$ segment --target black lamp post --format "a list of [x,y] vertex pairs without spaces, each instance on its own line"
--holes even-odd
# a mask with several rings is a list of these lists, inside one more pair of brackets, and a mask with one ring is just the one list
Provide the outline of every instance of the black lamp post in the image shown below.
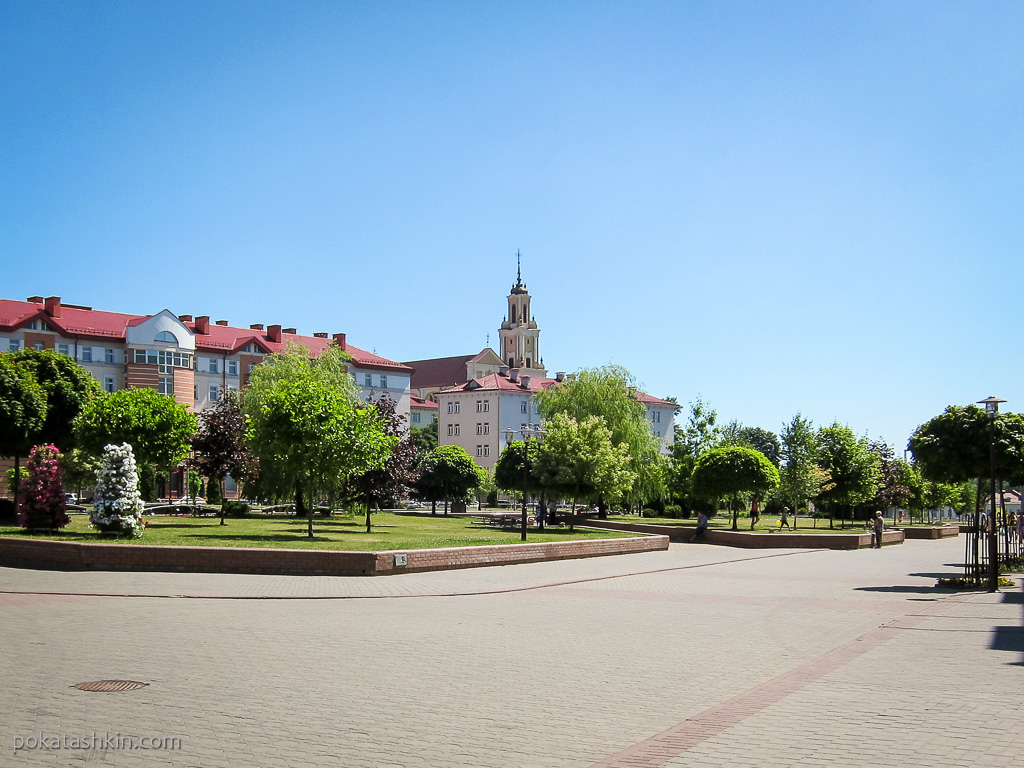
[[998,547],[996,517],[996,455],[995,422],[998,412],[999,404],[1007,401],[991,396],[977,403],[984,405],[989,417],[990,465],[990,483],[991,511],[988,517],[988,544],[989,548],[988,579],[988,592],[998,592]]
[[511,444],[513,435],[517,432],[522,433],[524,440],[523,471],[523,501],[521,521],[521,541],[527,541],[528,513],[527,505],[528,483],[528,455],[530,438],[533,437],[539,441],[546,432],[538,425],[526,424],[519,431],[508,427],[505,431],[507,445]]

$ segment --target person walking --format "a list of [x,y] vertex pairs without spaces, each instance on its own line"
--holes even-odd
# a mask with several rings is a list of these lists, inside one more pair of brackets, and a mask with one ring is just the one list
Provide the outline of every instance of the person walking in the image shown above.
[[779,525],[780,530],[784,527],[788,530],[792,530],[788,518],[789,508],[784,506],[782,509],[781,514]]
[[877,511],[873,523],[873,530],[874,548],[882,548],[882,536],[885,525],[883,516],[881,511]]
[[760,522],[759,503],[759,499],[755,498],[751,501],[750,521],[750,529],[753,530],[756,524]]

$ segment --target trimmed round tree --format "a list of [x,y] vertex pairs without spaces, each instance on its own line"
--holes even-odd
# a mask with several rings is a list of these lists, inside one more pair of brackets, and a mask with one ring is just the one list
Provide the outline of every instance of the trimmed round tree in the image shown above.
[[19,506],[18,522],[23,528],[52,530],[62,528],[70,523],[70,519],[66,513],[66,499],[63,491],[62,474],[59,461],[60,453],[56,446],[49,444],[34,447],[31,451],[26,465],[28,476],[24,484],[22,499]]
[[93,508],[89,519],[102,532],[125,536],[140,537],[145,529],[142,517],[144,506],[139,490],[137,467],[131,445],[126,443],[119,445],[108,445],[104,448],[100,466],[97,472],[97,483]]
[[729,497],[732,511],[732,530],[738,530],[738,497],[742,493],[764,494],[779,485],[779,471],[762,453],[754,449],[740,446],[731,446],[712,449],[698,458],[692,476],[693,489],[696,494],[711,499]]

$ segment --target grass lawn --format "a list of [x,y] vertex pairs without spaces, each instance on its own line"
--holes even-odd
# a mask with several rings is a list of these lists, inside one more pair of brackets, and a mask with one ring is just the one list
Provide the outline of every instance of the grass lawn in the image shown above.
[[[841,528],[840,521],[836,520],[834,529],[830,531],[827,519],[817,519],[817,527],[812,527],[815,520],[801,517],[798,523],[798,527],[790,532],[811,534],[862,533],[866,531],[864,521],[852,523],[848,521],[845,530]],[[609,519],[623,522],[696,528],[696,517],[688,519],[670,518],[639,518],[635,516],[610,516]],[[762,517],[760,522],[751,532],[749,517],[740,517],[737,524],[739,532],[767,533],[772,530],[787,532],[786,528],[779,528],[779,517]],[[731,516],[724,512],[709,519],[709,530],[732,530]],[[793,523],[792,516],[789,520],[791,527]]]
[[[57,534],[27,534],[18,526],[0,526],[0,536],[27,536],[65,541],[115,543],[131,546],[159,545],[252,547],[372,551],[398,549],[417,549],[521,543],[519,529],[506,529],[472,525],[472,518],[401,514],[382,512],[372,515],[372,533],[366,534],[364,515],[321,517],[314,518],[314,539],[307,538],[307,522],[305,518],[274,516],[253,516],[245,518],[229,518],[222,527],[216,517],[147,516],[149,526],[141,539],[120,539],[104,536],[90,529],[88,515],[73,515],[71,524]],[[530,527],[527,542],[541,542],[626,537],[636,535],[622,532],[577,530],[570,532],[566,526],[547,527],[543,534]]]

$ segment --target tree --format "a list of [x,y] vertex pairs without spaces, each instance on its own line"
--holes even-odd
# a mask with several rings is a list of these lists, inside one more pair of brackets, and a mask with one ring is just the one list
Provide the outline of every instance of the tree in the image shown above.
[[717,426],[717,411],[699,397],[694,401],[690,403],[690,413],[686,425],[676,425],[675,444],[680,446],[679,455],[684,455],[696,458],[714,447],[722,438],[723,429]]
[[397,402],[385,392],[372,407],[386,435],[397,440],[394,449],[387,458],[383,467],[369,471],[353,479],[352,491],[366,504],[366,532],[371,533],[371,512],[374,507],[403,497],[416,479],[416,449],[405,427],[405,417],[397,412]]
[[[547,422],[558,414],[564,414],[582,424],[587,417],[594,416],[601,418],[609,429],[613,446],[625,446],[629,469],[633,477],[626,489],[632,488],[641,496],[651,498],[658,496],[662,489],[661,476],[656,465],[659,455],[659,445],[649,426],[645,407],[637,398],[638,387],[633,376],[623,367],[610,365],[599,368],[582,370],[567,377],[561,385],[540,391],[537,396],[540,412]],[[605,516],[604,493],[599,493],[600,516]]]
[[46,393],[29,371],[14,362],[11,354],[0,354],[0,455],[14,458],[14,485],[13,492],[15,509],[18,505],[21,476],[20,458],[26,456],[45,423],[47,404]]
[[314,366],[295,371],[290,377],[272,379],[267,387],[261,382],[259,396],[245,402],[248,419],[246,441],[259,462],[261,474],[271,471],[279,487],[302,489],[309,501],[307,508],[307,536],[313,539],[313,507],[319,497],[329,498],[354,477],[383,467],[398,440],[388,435],[373,409],[355,409],[344,391],[317,375]]
[[438,445],[438,422],[435,420],[424,427],[412,427],[410,431],[410,436],[417,453],[417,460],[419,461]]
[[915,478],[915,472],[908,462],[896,458],[893,449],[882,441],[870,442],[867,449],[875,456],[878,469],[878,483],[876,493],[869,506],[884,511],[892,507],[906,507],[916,497],[912,485],[920,486],[919,477]]
[[[236,390],[226,390],[216,403],[199,414],[198,430],[192,440],[192,465],[203,475],[215,482],[219,492],[225,476],[230,475],[240,483],[254,471],[255,459],[245,443],[246,422],[239,395]],[[225,508],[221,492],[221,509],[220,524],[225,525]],[[209,503],[215,503],[213,498],[207,498]]]
[[437,447],[427,454],[419,467],[420,475],[417,487],[423,490],[426,496],[436,499],[443,499],[445,503],[444,513],[447,517],[450,501],[454,498],[463,499],[470,489],[474,488],[481,482],[480,469],[466,451],[461,446],[447,445]]
[[[797,413],[788,424],[784,425],[781,435],[781,447],[780,456],[783,461],[783,465],[780,471],[780,491],[784,499],[789,501],[794,511],[793,528],[797,527],[797,514],[807,503],[809,499],[817,497],[822,489],[823,471],[815,463],[816,437],[812,423]],[[829,476],[824,472],[825,479]]]
[[[975,405],[947,407],[943,413],[917,428],[908,445],[926,480],[956,484],[990,475],[990,418],[987,412]],[[992,425],[995,433],[997,467],[1001,477],[1015,484],[1024,483],[1024,419],[1018,414],[1000,412]]]
[[86,406],[101,395],[101,388],[95,378],[84,368],[67,355],[51,350],[23,350],[10,355],[13,362],[29,372],[42,387],[47,401],[46,417],[43,425],[35,439],[39,442],[51,443],[57,446],[63,453],[75,447],[74,422]]
[[[877,456],[869,451],[866,438],[856,438],[849,427],[834,423],[829,427],[820,428],[816,439],[818,464],[829,473],[832,486],[829,490],[822,492],[819,497],[828,507],[830,515],[830,528],[834,527],[834,512],[836,508],[848,507],[852,511],[854,507],[872,499],[877,492],[880,480],[880,472]],[[842,519],[845,528],[845,515]]]
[[744,446],[724,446],[712,449],[698,459],[694,468],[692,480],[695,493],[710,498],[729,497],[732,513],[732,530],[738,530],[738,512],[739,494],[744,493],[763,495],[779,485],[779,473],[775,466],[760,452]]
[[524,480],[524,458],[527,488],[537,492],[541,485],[541,476],[538,470],[539,442],[535,440],[524,441],[519,440],[509,443],[501,453],[495,465],[494,472],[495,487],[509,494],[518,494],[522,492]]
[[60,453],[56,446],[51,444],[43,446],[36,446],[30,452],[27,464],[28,474],[24,496],[19,509],[18,522],[24,528],[53,530],[62,528],[72,522],[66,513],[66,498],[64,494],[59,459]]
[[95,487],[96,472],[99,466],[98,459],[79,448],[75,448],[68,452],[62,453],[59,458],[64,481],[68,486],[73,488],[81,501],[85,487],[91,489]]
[[134,459],[138,464],[163,467],[169,469],[177,467],[188,454],[191,439],[197,428],[196,417],[172,398],[149,388],[136,388],[102,395],[88,403],[76,421],[76,433],[82,448],[94,455],[102,454],[106,445],[125,443],[131,445]]
[[124,443],[120,445],[110,444],[104,447],[97,476],[96,492],[90,522],[102,532],[125,536],[142,537],[145,526],[142,517],[144,506],[138,487],[138,472],[131,445]]
[[547,422],[545,439],[541,444],[537,459],[538,471],[542,486],[572,498],[574,511],[580,499],[590,500],[628,492],[637,478],[631,469],[628,447],[625,443],[615,444],[610,429],[601,417],[592,415],[579,420],[559,412]]
[[737,434],[737,444],[752,448],[758,451],[771,461],[774,466],[779,467],[781,456],[781,446],[779,437],[771,431],[758,427],[741,427]]

